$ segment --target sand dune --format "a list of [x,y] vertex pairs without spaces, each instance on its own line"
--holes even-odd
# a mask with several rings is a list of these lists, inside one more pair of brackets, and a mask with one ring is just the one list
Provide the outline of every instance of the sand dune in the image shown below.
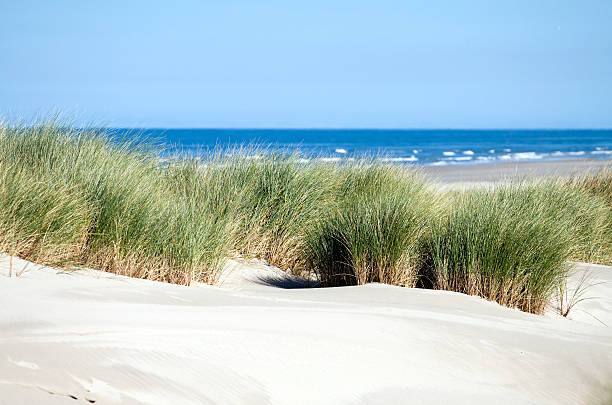
[[485,300],[456,293],[402,288],[376,284],[341,288],[304,288],[306,280],[288,277],[260,262],[230,264],[220,287],[202,286],[185,287],[123,277],[90,270],[62,271],[13,259],[13,273],[28,265],[21,277],[8,278],[8,257],[0,261],[0,404],[65,404],[85,403],[108,404],[333,404],[478,403],[597,404],[612,400],[612,267],[579,264],[575,278],[588,270],[595,285],[589,294],[600,298],[582,302],[573,310],[574,320],[555,315],[537,316],[506,308]]

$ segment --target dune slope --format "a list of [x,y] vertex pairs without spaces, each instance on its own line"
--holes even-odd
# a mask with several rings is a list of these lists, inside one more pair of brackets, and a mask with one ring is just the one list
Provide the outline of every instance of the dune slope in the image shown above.
[[520,312],[477,298],[449,292],[409,289],[376,284],[328,289],[304,288],[305,283],[258,262],[230,264],[220,287],[205,286],[187,287],[128,278],[91,270],[63,271],[12,259],[12,274],[26,267],[21,277],[9,277],[9,259],[5,255],[0,263],[0,404],[32,403],[43,404],[82,403],[111,404],[306,404],[483,403],[594,404],[612,400],[612,360],[612,267],[579,265],[578,274],[588,270],[599,283],[593,291],[599,298],[578,304],[574,321],[551,314],[545,317]]

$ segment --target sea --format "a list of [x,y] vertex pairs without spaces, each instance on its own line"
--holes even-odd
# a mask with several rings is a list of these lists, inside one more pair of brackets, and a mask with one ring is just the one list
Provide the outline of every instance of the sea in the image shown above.
[[612,159],[612,130],[463,130],[447,129],[425,130],[353,129],[144,129],[136,130],[118,129],[123,133],[152,139],[163,144],[167,153],[174,154],[178,153],[203,156],[213,153],[231,154],[242,153],[247,158],[256,158],[266,153],[282,153],[295,154],[305,161],[318,160],[340,162],[363,158],[372,158],[403,165],[434,166],[490,164],[502,162],[545,161],[572,159]]

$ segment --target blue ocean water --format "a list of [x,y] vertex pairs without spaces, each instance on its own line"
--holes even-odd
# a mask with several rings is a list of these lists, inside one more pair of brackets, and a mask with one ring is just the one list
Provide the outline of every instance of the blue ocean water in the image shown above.
[[238,146],[255,145],[272,150],[292,153],[297,152],[306,160],[317,159],[340,161],[364,157],[373,157],[402,164],[427,165],[456,165],[479,164],[513,161],[535,161],[579,158],[612,159],[612,130],[425,130],[329,129],[147,129],[140,131],[145,137],[157,139],[167,145],[170,151],[194,154],[206,154],[219,149],[225,150],[229,153]]

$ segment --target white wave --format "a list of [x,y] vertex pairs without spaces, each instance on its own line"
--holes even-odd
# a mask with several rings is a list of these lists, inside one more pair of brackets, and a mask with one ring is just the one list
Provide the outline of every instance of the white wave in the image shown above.
[[389,158],[385,158],[381,159],[384,161],[391,162],[414,162],[419,160],[418,158],[414,156],[409,156],[411,157],[401,157]]
[[514,153],[513,156],[514,159],[522,160],[525,159],[540,159],[544,157],[544,155],[535,153],[536,152],[523,152],[521,153]]
[[599,150],[598,151],[603,149],[600,147],[596,147],[595,150]]
[[310,162],[310,159],[302,158],[298,159],[298,162],[301,163],[306,163]]
[[467,155],[474,155],[474,152],[471,150],[466,150],[462,152],[464,153],[462,154]]
[[493,149],[491,149],[487,152],[491,153],[495,153],[495,150]]
[[507,154],[499,156],[500,161],[501,160],[534,160],[541,159],[546,156],[548,155],[544,154],[539,154],[535,152],[519,152],[517,153]]
[[341,158],[339,157],[324,157],[319,159],[322,161],[325,162],[337,162],[341,161]]
[[566,152],[556,151],[552,153],[551,152],[550,156],[556,157],[567,156],[565,155],[576,156],[580,156],[585,154],[585,152],[584,151]]
[[612,150],[606,150],[598,149],[600,150],[593,151],[590,153],[595,155],[608,154],[612,154]]
[[470,156],[459,156],[457,157],[451,157],[443,158],[440,160],[447,161],[467,161],[472,160],[472,157]]
[[439,161],[432,163],[431,166],[444,166],[448,164],[446,161]]
[[507,148],[502,150],[505,152],[511,152],[511,149]]
[[414,154],[417,154],[423,150],[419,150],[415,149],[412,151]]
[[476,158],[476,160],[481,161],[493,161],[497,159],[495,157],[485,156],[480,156]]
[[455,156],[455,152],[449,151],[444,151],[443,154],[445,156]]
[[336,150],[335,148],[335,153],[344,154],[348,153],[347,152],[347,150],[343,148],[337,148]]

